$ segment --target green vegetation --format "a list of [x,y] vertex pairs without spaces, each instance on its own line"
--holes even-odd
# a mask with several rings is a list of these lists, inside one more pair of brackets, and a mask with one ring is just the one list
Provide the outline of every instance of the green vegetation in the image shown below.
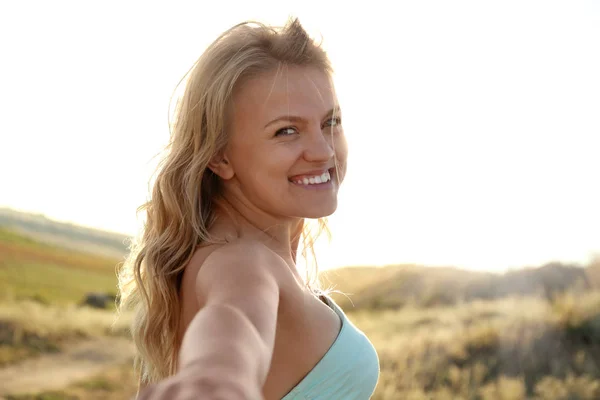
[[0,228],[0,300],[21,299],[32,299],[44,303],[61,304],[78,303],[87,292],[102,292],[117,293],[117,283],[115,271],[118,261],[100,256],[74,252],[70,250],[63,249],[36,242],[26,237]]
[[44,303],[59,304],[66,304],[81,300],[87,292],[101,291],[116,293],[116,287],[115,277],[109,274],[92,271],[82,271],[67,268],[58,265],[37,263],[27,263],[15,263],[0,269],[0,289],[5,297],[28,298]]
[[88,254],[75,252],[35,241],[25,236],[0,228],[0,366],[45,353],[58,352],[62,346],[75,340],[93,336],[111,334],[125,334],[129,316],[125,316],[114,329],[115,316],[114,312],[77,306],[88,292],[101,292],[116,293],[117,281],[115,272],[116,260]]

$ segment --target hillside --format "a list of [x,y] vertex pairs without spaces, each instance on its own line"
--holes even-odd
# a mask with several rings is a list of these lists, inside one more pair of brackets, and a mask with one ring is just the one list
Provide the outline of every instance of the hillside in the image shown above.
[[51,244],[41,243],[28,237],[0,227],[0,299],[13,298],[20,299],[27,298],[46,303],[66,304],[79,302],[87,292],[103,292],[116,293],[117,280],[115,270],[120,260],[113,258],[80,252],[59,247]]
[[0,207],[0,227],[17,232],[42,242],[49,243],[81,252],[98,254],[116,258],[124,257],[127,253],[127,244],[128,236],[121,234],[94,229],[52,220],[42,215],[26,213]]
[[[354,267],[325,271],[320,276],[325,287],[331,287],[346,294],[332,294],[343,307],[366,308],[397,308],[407,305],[429,306],[455,304],[476,299],[495,299],[516,295],[521,296],[534,295],[550,299],[565,291],[580,292],[588,288],[600,288],[600,258],[586,267],[555,262],[535,268],[520,269],[502,274],[470,271],[449,267],[427,267],[416,265],[396,265],[379,268],[369,267]],[[27,262],[28,268],[12,276],[12,283],[30,278],[31,285],[35,286],[38,278],[64,283],[66,279],[73,279],[75,285],[77,272],[66,274],[64,268],[73,268],[102,274],[104,278],[96,280],[101,287],[111,286],[114,293],[114,269],[127,253],[127,236],[53,221],[43,216],[24,213],[0,208],[0,228],[4,234],[0,238],[0,257],[0,263],[10,253],[20,265]],[[5,269],[0,274],[8,274]],[[50,273],[54,278],[46,277]],[[7,248],[7,242],[12,242]]]
[[454,268],[422,267],[411,265],[390,266],[382,268],[347,268],[321,272],[321,280],[326,288],[330,286],[344,294],[333,293],[333,297],[340,305],[354,309],[400,308],[407,305],[426,306],[452,305],[479,299],[489,300],[512,296],[533,296],[542,297],[549,300],[565,292],[580,293],[592,288],[600,288],[600,259],[585,267],[563,264],[556,262],[537,267],[512,271],[502,274],[467,271]]

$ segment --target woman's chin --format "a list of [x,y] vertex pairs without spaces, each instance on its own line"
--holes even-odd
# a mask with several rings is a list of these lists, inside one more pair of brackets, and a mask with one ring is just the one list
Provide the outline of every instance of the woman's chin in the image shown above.
[[323,204],[318,207],[314,207],[310,209],[305,209],[299,214],[303,218],[316,219],[330,216],[336,211],[337,207],[337,201],[335,204],[327,205]]

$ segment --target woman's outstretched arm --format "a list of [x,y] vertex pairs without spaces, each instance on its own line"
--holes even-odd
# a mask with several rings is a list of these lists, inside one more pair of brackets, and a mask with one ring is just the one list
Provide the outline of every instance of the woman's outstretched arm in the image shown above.
[[175,400],[187,399],[226,400],[263,400],[262,391],[269,370],[274,346],[279,295],[279,288],[273,272],[275,268],[280,268],[284,261],[261,244],[247,242],[226,245],[214,251],[201,266],[196,281],[197,296],[202,308],[191,322],[185,334],[180,351],[178,373],[169,379],[148,387],[141,393],[139,399],[148,400],[168,399]]

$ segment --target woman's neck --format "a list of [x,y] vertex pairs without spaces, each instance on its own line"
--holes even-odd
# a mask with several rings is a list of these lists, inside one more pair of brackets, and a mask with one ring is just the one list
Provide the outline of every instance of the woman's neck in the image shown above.
[[300,238],[304,224],[304,219],[300,218],[292,218],[284,220],[278,220],[274,218],[250,212],[243,207],[237,207],[229,202],[225,201],[219,203],[215,211],[216,217],[211,232],[217,239],[240,238],[253,239],[262,242],[275,252],[286,258],[291,257],[291,260],[295,263]]

